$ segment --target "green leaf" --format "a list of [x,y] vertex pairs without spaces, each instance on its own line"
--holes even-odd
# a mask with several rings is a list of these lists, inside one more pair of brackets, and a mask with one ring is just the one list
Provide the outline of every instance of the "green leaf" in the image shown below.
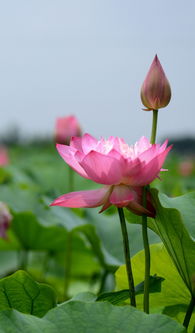
[[129,290],[127,289],[123,289],[125,290],[120,290],[120,291],[104,293],[98,296],[96,300],[97,301],[107,301],[114,305],[121,304],[128,299],[129,299]]
[[[101,240],[102,245],[101,245],[105,258],[107,264],[111,266],[118,266],[124,263],[123,243],[120,224],[118,214],[112,215],[111,216],[103,214],[98,214],[98,210],[94,209],[87,209],[86,212],[88,222],[95,226],[97,234]],[[129,243],[132,255],[136,253],[143,248],[143,243],[141,231],[141,226],[133,224],[127,226],[129,237]],[[154,232],[149,230],[150,243],[158,242],[160,239]]]
[[12,229],[23,247],[27,250],[31,249],[36,250],[64,250],[66,242],[67,232],[63,227],[55,226],[43,226],[38,222],[36,217],[33,213],[29,212],[22,213],[16,213],[12,222]]
[[[122,290],[115,292],[104,293],[100,295],[97,297],[97,301],[109,301],[112,305],[121,304],[128,299],[129,299],[129,290],[127,289],[123,290]],[[160,292],[161,290],[161,284],[164,279],[160,277],[154,276],[150,276],[150,293]],[[144,292],[144,282],[140,282],[135,288],[135,293],[136,295],[143,294]]]
[[195,238],[195,190],[194,192],[190,192],[184,195],[178,197],[172,198],[169,197],[164,194],[160,193],[159,194],[159,198],[161,205],[165,208],[173,208],[177,209],[180,213],[182,217],[182,220],[184,224],[190,235],[194,238]]
[[7,170],[6,168],[0,167],[0,184],[6,183],[11,181],[11,175]]
[[97,257],[100,263],[103,267],[108,267],[108,265],[105,260],[104,254],[102,250],[102,245],[100,240],[99,237],[98,237],[94,226],[89,224],[84,224],[86,225],[79,226],[73,230],[75,231],[73,232],[79,232],[83,233],[89,242],[92,248],[94,253]]
[[[164,195],[158,196],[158,192],[155,190],[152,191],[152,196],[157,213],[156,218],[152,220],[151,228],[159,235],[163,242],[177,269],[184,282],[190,291],[195,293],[195,290],[192,284],[193,279],[195,274],[195,242],[190,236],[185,226],[185,225],[191,225],[192,218],[192,214],[195,212],[194,208],[195,202],[195,195],[187,195],[187,197],[171,199]],[[184,203],[184,207],[181,203],[183,199]],[[178,209],[172,207],[177,205]],[[185,211],[187,207],[190,211]]]
[[0,333],[46,333],[44,332],[51,333],[71,333],[75,332],[84,333],[133,333],[137,332],[146,333],[182,333],[186,332],[185,328],[173,320],[166,316],[159,314],[146,315],[145,313],[139,311],[132,307],[128,306],[126,307],[114,306],[108,303],[99,302],[99,303],[72,301],[61,305],[53,310],[49,311],[45,317],[41,319],[28,315],[22,314],[16,311],[6,311],[0,312]]
[[[153,294],[150,294],[150,312],[165,311],[166,314],[172,316],[180,321],[180,323],[183,323],[185,313],[190,302],[191,296],[189,291],[179,274],[172,261],[163,244],[154,244],[150,246],[151,256],[151,267],[150,274],[157,274],[165,279],[161,286],[161,292]],[[132,258],[132,268],[136,285],[143,281],[144,274],[144,264],[145,258],[144,251],[141,251]],[[117,289],[127,289],[128,287],[125,264],[118,269],[116,273],[116,277]],[[143,295],[138,295],[136,298],[138,308],[143,310]],[[173,307],[177,306],[181,312],[177,313],[177,316],[174,316],[173,311]],[[193,315],[192,322],[193,322],[195,314]]]
[[[194,219],[195,213],[195,192],[190,193],[176,198],[170,198],[163,194],[158,193],[158,191],[154,189],[151,190],[154,205],[156,209],[156,215],[155,219],[148,219],[148,226],[161,238],[179,273],[191,293],[195,292],[195,288],[193,287],[193,283],[195,272],[195,242],[192,237],[195,237],[195,223]],[[132,223],[141,224],[141,217],[133,215],[133,214],[126,211],[127,220]]]
[[[162,291],[161,290],[161,284],[164,280],[164,278],[160,277],[155,274],[154,276],[150,276],[149,283],[149,287],[150,293],[154,293]],[[135,289],[136,295],[143,294],[144,292],[144,281],[142,281],[142,282],[137,285],[136,285]]]
[[32,314],[41,317],[56,305],[56,297],[53,289],[49,285],[42,284],[35,282],[29,274],[23,271],[17,271],[17,272],[8,277],[4,278],[0,280],[0,310],[10,309],[13,308],[21,312]]
[[67,302],[72,301],[76,301],[91,302],[95,302],[97,298],[98,297],[94,294],[90,292],[83,292],[81,293],[80,293],[76,295],[70,300]]

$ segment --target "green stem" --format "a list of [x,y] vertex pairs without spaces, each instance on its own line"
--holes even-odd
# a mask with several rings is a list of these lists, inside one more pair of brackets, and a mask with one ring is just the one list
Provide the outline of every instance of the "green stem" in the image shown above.
[[[145,269],[144,290],[144,298],[143,303],[144,311],[149,314],[149,294],[150,264],[150,250],[148,237],[147,222],[147,215],[143,213],[142,220],[142,234],[144,246],[145,258]],[[158,114],[158,110],[153,110],[153,116],[152,127],[150,143],[155,145],[157,128]],[[143,186],[143,194],[142,198],[143,202],[143,207],[147,209],[147,186]]]
[[23,249],[20,254],[20,269],[23,270],[27,270],[28,256],[28,251],[25,249]]
[[68,299],[68,291],[70,283],[71,274],[72,258],[72,232],[68,232],[67,235],[66,248],[65,265],[65,272],[64,289],[64,296],[65,300]]
[[[143,307],[145,312],[148,313],[149,313],[149,293],[150,265],[150,252],[148,236],[147,225],[147,216],[148,215],[144,214],[142,216],[142,233],[144,246],[145,258],[145,269],[144,288],[144,294]],[[143,207],[146,208],[147,206],[147,188],[145,185],[143,188]]]
[[134,282],[131,264],[130,252],[128,236],[125,220],[124,211],[123,213],[123,208],[118,208],[118,212],[120,220],[121,227],[123,239],[124,252],[125,256],[126,267],[128,282],[129,288],[130,304],[135,307],[136,307],[135,291]]
[[158,116],[158,110],[153,110],[153,118],[152,127],[151,136],[150,143],[153,144],[155,143],[156,139],[157,126]]
[[189,305],[184,319],[183,326],[187,328],[185,329],[187,329],[192,315],[194,307],[195,307],[195,297],[192,296],[191,300]]
[[69,167],[68,182],[68,190],[69,192],[73,192],[74,190],[74,170],[70,167]]
[[106,269],[105,269],[101,277],[100,287],[99,290],[98,295],[104,292],[105,291],[104,288],[105,290],[105,285],[107,277],[110,272]]

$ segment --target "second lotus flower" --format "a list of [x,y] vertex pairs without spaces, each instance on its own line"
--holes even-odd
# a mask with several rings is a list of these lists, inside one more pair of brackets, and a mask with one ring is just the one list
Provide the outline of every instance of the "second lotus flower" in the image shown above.
[[158,177],[165,159],[172,146],[167,147],[167,141],[162,145],[157,144],[151,145],[147,138],[143,137],[131,147],[122,139],[117,137],[111,137],[107,140],[103,139],[97,140],[87,133],[83,137],[73,137],[69,146],[57,144],[57,150],[66,163],[76,171],[80,175],[104,186],[95,190],[73,192],[65,194],[56,199],[51,205],[53,205],[75,208],[84,207],[95,207],[102,206],[101,212],[113,205],[120,207],[125,207],[139,215],[144,213],[150,216],[154,216],[154,210],[150,201],[150,194],[148,193],[148,198],[147,210],[142,205],[142,187],[151,183],[154,179]]
[[64,144],[69,145],[72,136],[81,136],[81,128],[77,119],[75,116],[71,115],[72,116],[61,117],[56,119],[55,135],[55,139],[56,143]]

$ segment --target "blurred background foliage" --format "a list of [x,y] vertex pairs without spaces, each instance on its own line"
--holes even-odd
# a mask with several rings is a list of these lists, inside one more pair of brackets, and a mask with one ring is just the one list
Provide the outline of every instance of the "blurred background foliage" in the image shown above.
[[[114,273],[119,265],[123,264],[122,242],[116,209],[112,207],[102,214],[98,214],[98,209],[70,209],[59,207],[49,207],[49,205],[56,197],[69,191],[69,168],[59,156],[51,139],[47,138],[38,138],[26,141],[21,139],[15,131],[8,139],[2,138],[0,142],[8,147],[10,163],[5,167],[0,168],[0,200],[7,203],[13,216],[13,220],[6,240],[0,239],[0,253],[1,278],[20,268],[27,270],[38,282],[46,282],[53,286],[57,293],[60,302],[83,291],[92,291],[97,293],[114,290]],[[154,186],[171,197],[187,193],[195,188],[195,167],[194,140],[190,139],[185,139],[181,142],[170,140],[174,145],[173,151],[169,156],[164,167],[169,171],[161,173],[161,180],[157,179],[154,183]],[[133,255],[143,248],[140,229],[140,225],[132,224],[128,225],[130,240],[131,251]],[[74,173],[74,190],[92,189],[97,185]],[[150,243],[161,242],[157,235],[150,231]]]

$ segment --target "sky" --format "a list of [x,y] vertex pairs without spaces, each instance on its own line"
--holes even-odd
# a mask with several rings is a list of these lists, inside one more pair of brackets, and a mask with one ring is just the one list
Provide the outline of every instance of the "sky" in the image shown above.
[[170,104],[166,108],[159,110],[158,138],[169,138],[187,135],[192,137],[195,133],[195,107],[194,103],[195,89],[195,1],[167,0],[139,0],[135,1],[127,0],[14,0],[1,1],[0,11],[0,132],[5,133],[13,126],[18,126],[24,135],[40,135],[53,134],[56,118],[72,114],[76,115],[84,131],[98,137],[107,137],[111,135],[123,137],[131,144],[143,135],[149,137],[151,128],[152,112],[143,112],[140,97],[140,88],[156,52],[172,87],[172,98]]

